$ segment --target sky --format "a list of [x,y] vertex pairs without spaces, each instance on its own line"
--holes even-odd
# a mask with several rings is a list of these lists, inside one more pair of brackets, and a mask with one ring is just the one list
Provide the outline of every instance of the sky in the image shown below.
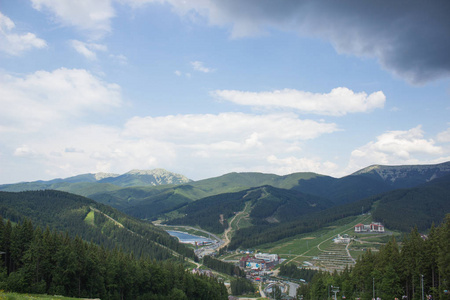
[[0,5],[0,184],[68,177],[80,174],[102,172],[122,174],[130,170],[162,168],[198,180],[233,172],[262,172],[283,175],[298,172],[312,172],[340,178],[373,164],[390,165],[433,164],[450,161],[450,2],[446,0],[431,1],[405,0],[394,1],[218,0],[4,0]]

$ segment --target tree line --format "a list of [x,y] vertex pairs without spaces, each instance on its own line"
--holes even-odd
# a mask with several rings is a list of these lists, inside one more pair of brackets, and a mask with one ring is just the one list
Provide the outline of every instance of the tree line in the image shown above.
[[245,278],[243,278],[237,277],[239,278],[234,278],[230,283],[230,287],[232,294],[238,296],[236,295],[253,294],[255,291],[255,287],[251,281]]
[[195,275],[185,270],[182,262],[170,261],[157,261],[143,255],[138,260],[132,253],[126,253],[116,248],[112,250],[84,241],[79,237],[72,238],[67,234],[58,233],[47,228],[43,230],[39,227],[34,228],[30,220],[26,220],[13,226],[10,220],[4,221],[0,216],[0,251],[3,252],[0,268],[0,288],[9,291],[22,293],[55,294],[74,297],[112,299],[227,299],[227,292],[225,286],[213,278]]
[[420,235],[416,227],[406,236],[400,244],[393,238],[377,252],[368,251],[358,259],[354,268],[347,268],[341,273],[336,273],[319,272],[314,276],[309,284],[301,285],[296,293],[304,299],[325,299],[329,297],[331,286],[339,287],[339,297],[369,299],[374,297],[384,299],[408,299],[417,300],[422,299],[422,294],[429,295],[434,299],[450,299],[450,295],[446,291],[450,290],[450,213],[445,218],[444,223],[437,227],[433,226],[426,238]]
[[240,268],[231,263],[228,263],[214,258],[210,256],[204,256],[203,260],[203,264],[207,267],[216,271],[222,273],[232,276],[243,277],[245,277],[245,272]]
[[295,264],[291,263],[289,264],[285,264],[281,265],[279,273],[280,277],[281,276],[287,277],[299,280],[302,279],[306,281],[306,282],[310,282],[314,276],[319,271],[315,270],[302,268],[298,268]]

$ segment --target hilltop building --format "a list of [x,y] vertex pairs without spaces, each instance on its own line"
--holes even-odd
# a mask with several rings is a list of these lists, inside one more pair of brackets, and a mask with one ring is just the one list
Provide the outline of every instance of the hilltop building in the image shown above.
[[381,233],[385,232],[385,229],[383,224],[376,222],[372,222],[372,223],[368,225],[360,224],[355,225],[355,232],[358,233],[366,232]]

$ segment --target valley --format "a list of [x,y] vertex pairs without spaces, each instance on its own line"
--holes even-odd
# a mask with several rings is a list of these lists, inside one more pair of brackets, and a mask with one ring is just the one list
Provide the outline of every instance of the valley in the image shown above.
[[[312,278],[326,274],[345,274],[358,267],[366,257],[381,255],[395,237],[398,246],[408,242],[406,235],[413,228],[428,235],[435,220],[444,220],[446,213],[450,213],[450,162],[438,165],[394,167],[373,166],[339,179],[312,173],[298,173],[284,176],[254,173],[233,173],[196,182],[177,174],[173,175],[166,171],[132,171],[122,175],[106,176],[85,175],[45,182],[23,183],[0,186],[0,216],[17,224],[29,220],[36,225],[67,234],[104,247],[109,251],[119,248],[139,259],[143,257],[182,264],[186,270],[216,278],[225,283],[229,293],[247,293],[260,289],[262,296],[268,286],[281,286],[289,295],[295,295],[294,287],[303,293],[302,289],[313,288],[316,284]],[[213,243],[183,244],[167,234],[165,230],[174,230],[212,239]],[[362,228],[368,224],[383,224],[383,232],[356,232],[354,227]],[[277,258],[276,262],[258,260],[257,255]],[[242,265],[243,258],[247,263],[251,268]],[[180,178],[182,182],[174,183],[174,178]],[[20,191],[35,188],[35,191]]]

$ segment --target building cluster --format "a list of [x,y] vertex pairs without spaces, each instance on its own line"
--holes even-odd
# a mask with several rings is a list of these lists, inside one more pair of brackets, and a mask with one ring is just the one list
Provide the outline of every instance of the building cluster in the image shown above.
[[240,267],[242,268],[261,271],[266,270],[272,269],[274,266],[278,264],[280,259],[278,255],[276,254],[258,253],[253,256],[248,256],[250,255],[245,256],[240,259]]
[[372,222],[372,223],[368,225],[360,224],[355,225],[355,232],[358,233],[368,232],[377,233],[381,233],[385,232],[385,230],[384,226],[380,223],[376,222]]

